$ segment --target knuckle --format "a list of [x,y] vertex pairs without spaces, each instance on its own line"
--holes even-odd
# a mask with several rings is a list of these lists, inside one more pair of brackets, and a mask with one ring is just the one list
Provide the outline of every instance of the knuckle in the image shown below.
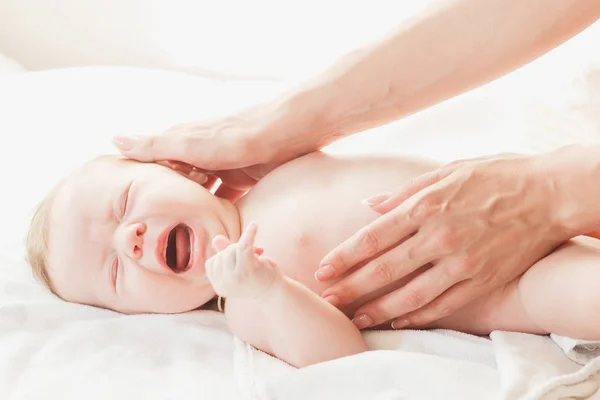
[[462,276],[471,276],[477,264],[476,260],[473,257],[467,256],[458,259],[455,264],[455,270]]
[[371,254],[379,252],[379,239],[376,233],[372,229],[368,228],[363,228],[359,236],[359,245],[362,249]]
[[156,135],[149,135],[144,138],[144,147],[148,148],[149,149],[155,149],[159,146],[157,146],[158,138]]
[[440,250],[446,253],[451,253],[455,251],[460,244],[460,236],[457,232],[452,230],[448,228],[441,228],[436,235],[435,239]]
[[393,318],[394,316],[389,307],[386,303],[382,302],[376,302],[369,306],[368,310],[365,312],[372,318],[375,323],[378,323],[382,321],[386,321]]
[[373,269],[373,274],[377,283],[382,284],[388,284],[394,282],[394,274],[391,266],[388,260],[380,260],[376,262],[376,263]]
[[409,325],[412,326],[416,327],[423,326],[433,321],[433,319],[426,315],[422,314],[416,314],[406,319],[409,321]]
[[415,203],[413,205],[408,212],[408,219],[416,221],[424,221],[428,219],[439,211],[439,207],[437,199],[437,195],[432,193],[428,193],[422,197]]
[[410,289],[406,295],[406,300],[405,300],[408,306],[412,309],[417,309],[421,307],[425,304],[425,297],[423,293],[420,289]]
[[443,302],[434,309],[432,311],[428,316],[425,316],[430,319],[426,322],[430,322],[435,319],[439,319],[448,316],[452,314],[456,311],[456,305],[448,302]]
[[501,284],[506,282],[497,274],[495,270],[487,270],[479,274],[480,285],[484,287],[495,288]]
[[345,303],[351,302],[356,298],[354,289],[349,285],[345,284],[343,284],[336,287],[335,292],[332,292],[332,294],[335,294],[340,300],[341,301]]

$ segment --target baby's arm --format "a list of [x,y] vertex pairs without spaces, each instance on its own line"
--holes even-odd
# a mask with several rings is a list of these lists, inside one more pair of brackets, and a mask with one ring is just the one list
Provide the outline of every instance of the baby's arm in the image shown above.
[[343,313],[300,284],[282,275],[273,261],[254,253],[253,244],[256,228],[252,225],[247,232],[243,234],[238,244],[231,245],[207,262],[207,272],[217,294],[227,298],[226,313],[231,329],[236,336],[257,348],[273,355],[296,367],[300,367],[366,351],[367,347],[359,331]]

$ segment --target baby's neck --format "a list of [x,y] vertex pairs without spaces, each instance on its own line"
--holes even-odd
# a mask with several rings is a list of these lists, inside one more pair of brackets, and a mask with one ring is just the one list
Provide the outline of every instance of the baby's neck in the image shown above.
[[241,235],[243,224],[242,218],[243,212],[243,203],[242,198],[237,200],[234,204],[228,200],[222,199],[223,205],[227,212],[224,215],[222,219],[222,224],[225,229],[225,233],[228,238],[231,242],[237,242]]
[[248,208],[248,204],[247,200],[252,189],[250,191],[240,198],[233,204],[233,208],[236,214],[235,217],[237,224],[237,234],[232,237],[228,237],[232,241],[238,241],[244,228],[254,221],[246,220],[244,217]]

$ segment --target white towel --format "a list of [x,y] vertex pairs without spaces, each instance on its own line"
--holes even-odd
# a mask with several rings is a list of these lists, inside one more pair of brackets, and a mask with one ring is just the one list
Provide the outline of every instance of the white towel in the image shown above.
[[490,399],[523,400],[593,399],[600,384],[600,360],[590,355],[583,365],[571,360],[555,342],[561,338],[496,331],[488,339],[445,330],[423,331],[377,331],[364,333],[364,337],[372,351],[323,363],[300,369],[296,369],[235,339],[234,358],[236,378],[246,399],[258,400],[331,399],[448,399],[472,400]]

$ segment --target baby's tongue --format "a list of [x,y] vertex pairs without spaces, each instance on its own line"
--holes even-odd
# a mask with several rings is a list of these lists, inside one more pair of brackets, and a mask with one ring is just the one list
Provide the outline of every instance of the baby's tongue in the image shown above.
[[190,255],[190,238],[188,229],[184,225],[180,225],[176,227],[176,247],[177,271],[183,271],[188,264]]

